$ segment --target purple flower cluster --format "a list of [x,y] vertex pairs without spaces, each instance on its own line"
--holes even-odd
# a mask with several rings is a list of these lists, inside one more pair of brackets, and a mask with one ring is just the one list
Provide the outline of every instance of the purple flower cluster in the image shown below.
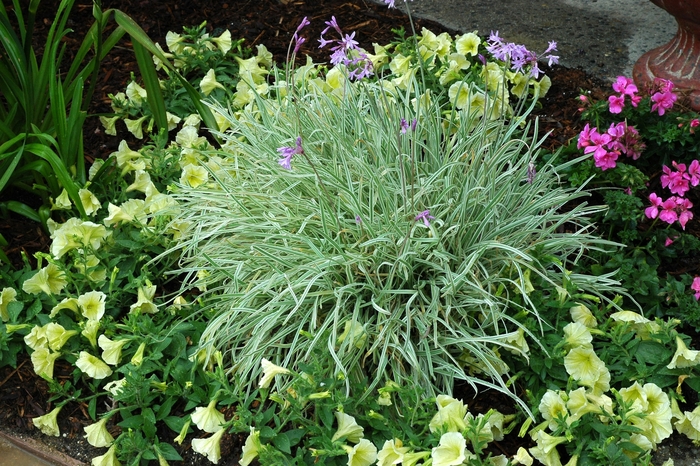
[[302,147],[302,140],[301,136],[296,138],[296,142],[295,147],[290,147],[286,146],[280,147],[277,150],[281,157],[278,162],[280,166],[287,170],[291,170],[291,162],[294,155],[301,154],[305,153]]
[[638,132],[633,126],[628,126],[626,122],[612,123],[610,127],[606,132],[600,133],[596,127],[591,128],[588,123],[580,134],[577,145],[578,149],[584,149],[585,154],[593,154],[595,165],[603,170],[614,168],[617,160],[620,154],[624,154],[634,160],[638,159],[645,146],[641,140]]
[[486,49],[497,59],[510,64],[511,68],[515,71],[522,72],[524,67],[531,66],[530,73],[536,80],[542,72],[539,68],[538,59],[547,59],[549,66],[558,63],[559,57],[549,53],[557,50],[557,45],[555,41],[550,41],[547,49],[540,55],[530,51],[523,45],[512,43],[505,43],[500,37],[497,32],[492,31],[487,42]]
[[400,123],[400,133],[405,135],[409,128],[410,128],[411,132],[416,130],[417,123],[417,119],[413,119],[411,123],[409,124],[407,120],[405,118],[401,118]]
[[422,220],[425,226],[429,228],[430,224],[429,220],[432,220],[436,218],[430,214],[430,210],[428,209],[423,211],[417,215],[415,216],[414,221],[418,221]]
[[310,24],[308,17],[304,17],[299,25],[296,30],[292,38],[292,41],[294,45],[294,55],[298,52],[301,46],[307,40],[303,37],[300,37],[299,34],[303,28]]
[[[330,62],[334,65],[342,64],[346,66],[348,70],[348,78],[353,79],[360,80],[373,74],[373,66],[371,61],[364,51],[358,47],[358,42],[354,40],[355,32],[348,35],[343,33],[337,23],[335,16],[333,16],[331,20],[324,23],[328,26],[322,31],[320,41],[320,48],[323,48],[330,44],[336,44],[329,49],[332,51]],[[331,28],[339,34],[341,38],[328,40],[324,36]]]

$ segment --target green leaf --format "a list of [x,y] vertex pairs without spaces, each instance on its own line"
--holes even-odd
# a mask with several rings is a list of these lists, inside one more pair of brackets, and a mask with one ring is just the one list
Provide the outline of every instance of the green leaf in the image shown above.
[[144,423],[144,419],[142,415],[135,415],[121,421],[118,425],[123,428],[128,429],[140,429]]
[[291,443],[289,437],[285,433],[281,433],[276,436],[272,438],[272,442],[278,449],[284,453],[291,454]]

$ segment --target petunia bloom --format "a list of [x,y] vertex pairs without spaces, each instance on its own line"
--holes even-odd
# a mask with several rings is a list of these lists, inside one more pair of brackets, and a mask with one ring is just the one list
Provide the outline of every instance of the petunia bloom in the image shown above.
[[94,447],[101,448],[110,446],[114,441],[113,437],[106,428],[106,423],[109,418],[105,416],[104,418],[88,426],[83,427],[86,434],[84,437],[87,439],[88,443]]
[[4,287],[0,293],[0,317],[3,322],[7,322],[10,318],[8,309],[8,305],[12,302],[16,301],[17,291],[10,287]]
[[347,414],[337,411],[334,414],[338,423],[338,428],[332,438],[332,442],[341,438],[345,438],[354,443],[358,443],[364,435],[364,428],[356,423],[355,418]]
[[60,431],[59,427],[57,423],[57,415],[61,410],[63,406],[59,406],[48,413],[42,416],[37,417],[32,419],[34,426],[40,429],[45,435],[56,436],[56,437],[60,436]]
[[190,417],[192,421],[196,424],[199,429],[210,433],[214,433],[221,429],[221,425],[225,423],[224,415],[216,409],[217,400],[215,399],[210,401],[207,407],[197,407]]
[[[217,465],[221,457],[220,446],[221,439],[226,430],[222,427],[210,437],[203,439],[193,439],[191,443],[193,451],[206,456],[208,460]],[[240,465],[244,464],[241,460]]]
[[355,446],[351,447],[346,445],[342,447],[348,452],[348,466],[369,466],[375,463],[377,459],[377,450],[375,445],[367,439],[361,439]]
[[246,440],[242,449],[242,456],[238,463],[242,466],[247,466],[258,456],[261,445],[259,438],[260,436],[260,432],[252,427],[250,429],[250,433]]
[[76,365],[82,372],[95,379],[103,379],[112,374],[112,370],[101,360],[97,357],[85,351],[80,351],[78,360],[76,361]]

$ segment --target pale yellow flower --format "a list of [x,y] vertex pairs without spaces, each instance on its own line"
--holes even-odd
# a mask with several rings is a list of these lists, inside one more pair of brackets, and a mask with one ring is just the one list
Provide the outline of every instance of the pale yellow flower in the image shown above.
[[222,53],[225,54],[232,48],[232,38],[231,33],[227,28],[220,36],[216,38],[212,38],[211,41],[214,42]]
[[99,120],[103,126],[105,131],[104,131],[106,135],[116,136],[117,134],[116,126],[116,122],[120,120],[120,116],[118,115],[113,117],[99,116]]
[[72,311],[77,315],[79,315],[79,307],[77,298],[71,298],[65,298],[58,304],[53,307],[49,315],[52,318],[56,316],[60,310],[64,309],[68,309]]
[[135,220],[144,225],[147,219],[147,214],[145,210],[145,200],[139,199],[131,199],[118,206],[111,203],[108,204],[108,216],[103,221],[104,225],[109,226],[122,222],[129,223]]
[[46,328],[42,326],[35,325],[27,335],[23,339],[26,345],[35,350],[42,348],[48,348],[48,340],[46,334]]
[[10,315],[8,309],[8,305],[12,302],[16,301],[17,291],[10,287],[4,287],[0,293],[0,317],[4,323],[10,319]]
[[584,325],[589,328],[593,328],[597,327],[597,321],[595,317],[591,311],[584,304],[578,304],[570,308],[569,312],[573,321]]
[[562,436],[554,437],[540,430],[535,434],[534,439],[537,443],[537,445],[529,449],[530,454],[536,459],[546,466],[561,466],[560,456],[556,448],[556,446],[562,443],[567,442],[567,438]]
[[185,439],[187,435],[191,421],[192,420],[187,420],[183,425],[183,426],[180,431],[179,434],[174,440],[178,445],[182,445],[182,443]]
[[95,212],[100,209],[101,205],[98,198],[90,191],[85,188],[79,189],[79,196],[81,200],[82,205],[87,215],[91,215]]
[[181,53],[183,46],[181,43],[184,39],[181,35],[171,31],[166,32],[166,45],[171,53]]
[[364,428],[356,423],[355,418],[347,414],[337,411],[336,410],[335,415],[338,424],[338,428],[332,438],[333,442],[341,438],[345,438],[354,443],[358,443],[364,435]]
[[203,184],[207,183],[209,174],[205,167],[198,165],[189,164],[184,166],[180,177],[180,183],[186,186],[189,186],[193,188],[196,188]]
[[568,324],[563,328],[565,344],[568,349],[579,347],[587,347],[591,345],[592,339],[591,333],[588,327],[578,322],[573,322]]
[[106,295],[100,291],[91,291],[86,293],[85,293],[77,298],[79,308],[82,314],[86,319],[93,320],[100,320],[103,316],[105,312],[105,307]]
[[23,291],[32,294],[37,294],[43,292],[50,295],[59,293],[66,285],[67,281],[65,273],[61,270],[53,263],[49,263],[47,266],[41,269],[34,275],[23,283]]
[[31,358],[34,370],[36,374],[48,379],[53,379],[54,364],[56,359],[62,354],[58,352],[52,352],[42,346],[31,353]]
[[370,466],[377,460],[377,449],[373,443],[366,439],[361,439],[353,448],[346,445],[342,446],[348,454],[348,466]]
[[682,416],[674,424],[678,432],[685,435],[692,440],[696,441],[700,440],[700,404],[691,412],[685,411]]
[[671,361],[667,366],[668,369],[691,367],[700,364],[700,351],[688,349],[683,340],[678,336],[676,336],[676,341],[677,349]]
[[568,373],[579,383],[590,387],[596,384],[596,382],[607,370],[603,361],[598,358],[592,347],[579,347],[571,349],[564,359],[565,367]]
[[475,32],[471,32],[463,35],[456,38],[455,43],[455,48],[457,52],[463,55],[469,55],[474,56],[478,55],[478,48],[481,43],[481,39]]
[[460,400],[455,399],[449,396],[441,394],[437,396],[436,401],[438,410],[429,423],[430,432],[436,432],[440,430],[448,432],[460,432],[466,429],[467,410],[467,406]]
[[127,192],[138,191],[144,193],[148,199],[149,198],[159,193],[156,187],[152,181],[148,172],[144,170],[136,170],[134,173],[134,182],[128,186],[126,190]]
[[214,69],[210,69],[202,79],[200,83],[200,87],[205,96],[208,96],[213,90],[217,88],[224,89],[224,86],[216,80],[215,72]]
[[121,464],[117,458],[115,445],[113,444],[104,455],[93,458],[91,462],[91,466],[121,466]]
[[51,210],[67,210],[72,207],[72,203],[70,199],[69,195],[66,189],[64,188],[59,196],[54,200],[52,200],[52,205]]
[[[221,439],[225,432],[225,429],[221,428],[210,437],[203,439],[193,439],[191,443],[193,451],[206,456],[208,460],[217,465],[221,457],[220,446]],[[244,464],[241,459],[240,465]]]
[[61,410],[63,406],[59,406],[48,413],[42,416],[37,417],[32,419],[34,426],[40,429],[45,435],[56,436],[56,437],[60,436],[60,431],[59,427],[57,423],[57,415]]
[[143,124],[148,116],[144,116],[137,119],[131,119],[125,118],[124,121],[128,131],[137,139],[143,139]]
[[[126,379],[120,379],[118,380],[110,381],[103,387],[105,391],[109,392],[113,397],[117,397],[122,391],[126,385]],[[187,421],[187,425],[189,426],[189,421]]]
[[268,388],[273,379],[278,375],[287,374],[291,372],[287,369],[276,365],[263,357],[261,363],[263,370],[263,375],[259,383],[259,388]]
[[141,170],[145,170],[147,167],[146,161],[144,160],[139,152],[130,149],[126,141],[122,140],[118,146],[118,150],[110,155],[110,157],[115,157],[117,166],[121,169],[121,174],[124,175],[130,171]]
[[540,413],[545,420],[549,422],[548,426],[553,432],[559,425],[558,419],[566,420],[569,414],[566,405],[559,392],[556,392],[552,390],[547,390],[547,391],[542,398],[539,405],[539,409]]
[[521,464],[527,466],[532,466],[534,460],[530,455],[525,448],[519,447],[516,453],[512,458],[512,462],[514,465]]
[[110,365],[117,365],[120,360],[123,346],[130,341],[126,339],[116,340],[111,340],[103,334],[98,339],[98,345],[103,350],[102,355],[104,362]]
[[97,320],[87,320],[82,323],[83,329],[81,333],[91,344],[95,349],[97,345],[97,332],[100,326],[100,322]]
[[[654,445],[645,435],[637,433],[633,433],[630,437],[629,441],[633,444],[637,446],[646,451],[650,451],[654,449]],[[630,451],[631,450],[624,449],[624,454],[629,458],[634,460],[635,459],[642,455],[642,453]]]
[[217,400],[215,399],[210,401],[207,407],[197,407],[191,415],[191,419],[200,430],[211,433],[217,432],[225,422],[224,415],[216,409]]
[[113,437],[106,428],[106,423],[109,418],[106,417],[88,426],[83,427],[86,434],[84,437],[87,439],[88,443],[94,447],[100,448],[109,446],[113,443],[114,439]]
[[239,462],[240,466],[248,466],[258,455],[261,446],[259,438],[260,432],[251,427],[250,429],[250,433],[246,440],[242,449],[242,454],[241,458]]
[[438,446],[432,449],[431,457],[433,461],[432,466],[450,466],[461,465],[467,458],[472,456],[470,452],[466,449],[466,440],[462,434],[458,432],[447,432],[441,436]]
[[48,343],[49,348],[55,351],[60,350],[70,338],[78,333],[77,331],[73,330],[67,331],[62,325],[52,322],[45,326],[45,333]]
[[570,412],[570,417],[566,419],[569,424],[589,413],[601,413],[601,408],[596,404],[591,402],[588,398],[585,387],[579,387],[579,388],[568,393],[568,398],[565,405]]
[[157,312],[158,310],[157,306],[153,303],[156,291],[156,285],[152,285],[150,281],[146,281],[145,286],[139,286],[137,293],[137,302],[130,306],[130,313],[153,314]]
[[135,366],[139,366],[142,364],[145,350],[146,346],[146,342],[142,342],[137,349],[137,350],[132,358],[130,362]]
[[125,92],[127,96],[131,103],[138,107],[140,107],[147,98],[147,91],[135,82],[133,81],[128,84]]
[[454,107],[461,110],[468,107],[470,103],[471,92],[470,91],[470,87],[468,83],[461,81],[452,84],[448,91],[448,95]]
[[386,440],[382,449],[378,452],[377,459],[378,461],[377,466],[387,466],[401,464],[403,461],[404,455],[411,449],[408,447],[403,447],[402,441],[398,439]]
[[95,379],[103,379],[112,374],[112,370],[101,360],[97,357],[85,351],[80,351],[78,360],[76,361],[76,365],[82,372]]
[[51,236],[53,241],[50,248],[53,256],[58,259],[71,250],[89,246],[95,251],[100,247],[102,243],[108,235],[108,233],[105,227],[88,221],[84,222],[77,218],[71,218],[55,230]]

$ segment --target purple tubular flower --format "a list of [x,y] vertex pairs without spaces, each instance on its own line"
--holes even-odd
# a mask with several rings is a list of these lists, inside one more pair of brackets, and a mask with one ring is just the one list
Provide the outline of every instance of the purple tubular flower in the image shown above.
[[429,228],[430,224],[429,220],[431,220],[435,219],[435,217],[430,215],[430,211],[431,210],[427,209],[415,216],[414,221],[417,221],[422,220],[425,226]]
[[284,169],[291,170],[291,162],[294,155],[301,154],[305,153],[302,147],[302,139],[300,135],[296,140],[296,144],[295,147],[286,146],[280,147],[277,150],[281,157],[278,161],[279,165]]

